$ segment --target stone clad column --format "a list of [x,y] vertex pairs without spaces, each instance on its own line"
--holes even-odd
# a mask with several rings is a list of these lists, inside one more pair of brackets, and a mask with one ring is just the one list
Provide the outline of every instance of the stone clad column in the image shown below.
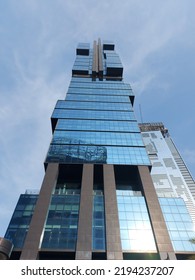
[[120,232],[118,213],[118,210],[116,194],[116,188],[114,170],[114,166],[105,164],[103,167],[104,186],[105,208],[105,213],[106,233],[106,237],[107,255],[107,259],[113,259],[118,260],[123,259],[121,243]]
[[95,78],[98,72],[98,48],[97,43],[98,42],[94,41],[93,46],[93,56],[92,71],[92,76]]
[[56,184],[57,178],[58,177],[59,165],[58,163],[48,163],[48,165],[46,171],[40,191],[39,195],[31,221],[27,235],[25,240],[20,259],[25,260],[36,260],[38,257],[38,253],[41,240],[41,236],[43,232],[44,226],[47,216],[48,210],[50,203],[53,190]]
[[78,233],[77,239],[76,254],[76,259],[78,260],[91,259],[92,257],[92,229],[93,207],[93,178],[94,166],[91,164],[84,164],[83,167],[83,171],[81,187],[80,208],[79,212]]
[[146,201],[153,230],[156,243],[159,254],[161,259],[172,259],[172,260],[176,259],[176,258],[169,235],[163,215],[161,209],[158,199],[149,170],[147,166],[138,166],[138,169],[140,176]]
[[13,245],[11,241],[4,238],[0,237],[0,260],[6,260],[10,258],[11,253],[13,249]]
[[99,77],[103,79],[103,63],[102,54],[103,56],[102,52],[102,48],[101,41],[102,40],[98,39],[98,67]]

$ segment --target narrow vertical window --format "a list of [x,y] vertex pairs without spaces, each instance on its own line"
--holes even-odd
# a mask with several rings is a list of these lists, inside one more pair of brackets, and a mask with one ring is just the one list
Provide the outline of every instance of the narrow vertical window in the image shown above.
[[105,214],[104,203],[103,182],[103,169],[102,165],[95,165],[94,168],[94,186],[93,207],[93,225],[92,229],[93,243],[93,251],[104,250],[105,250],[105,242],[106,244],[105,237]]

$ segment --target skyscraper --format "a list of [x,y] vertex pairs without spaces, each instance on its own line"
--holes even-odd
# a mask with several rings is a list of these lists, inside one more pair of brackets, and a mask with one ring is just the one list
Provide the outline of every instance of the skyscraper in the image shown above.
[[[185,199],[177,192],[167,197],[163,192],[159,193],[154,182],[155,176],[150,174],[152,168],[151,161],[142,138],[141,132],[133,111],[134,97],[130,84],[123,82],[123,68],[119,57],[112,42],[103,42],[99,40],[93,42],[93,48],[88,44],[79,44],[76,50],[76,59],[73,67],[71,80],[65,100],[58,100],[51,118],[53,137],[44,163],[45,167],[45,176],[39,193],[28,192],[20,196],[19,200],[2,243],[10,240],[14,246],[11,255],[11,259],[143,259],[175,259],[182,255],[195,253],[195,247],[190,240],[193,236],[194,232],[192,220],[193,205],[194,201],[189,191],[191,205],[187,206]],[[171,237],[176,234],[185,236],[186,245],[181,248],[176,246],[177,239]],[[183,219],[183,227],[175,222],[175,217]],[[166,215],[170,214],[172,219],[168,224]],[[177,229],[172,229],[173,223]]]
[[[152,164],[151,175],[155,189],[160,201],[161,207],[166,223],[172,243],[176,252],[180,252],[179,258],[184,258],[186,252],[194,252],[194,246],[191,241],[195,238],[195,203],[194,199],[195,189],[195,182],[190,173],[176,147],[171,137],[167,128],[166,129],[162,123],[143,123],[139,125],[142,132],[142,136],[150,159]],[[183,206],[185,206],[185,211],[183,207]]]

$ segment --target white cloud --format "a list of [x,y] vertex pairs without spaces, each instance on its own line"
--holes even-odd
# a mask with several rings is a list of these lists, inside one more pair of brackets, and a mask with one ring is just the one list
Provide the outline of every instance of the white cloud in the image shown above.
[[[2,133],[0,135],[0,152],[1,156],[0,161],[0,173],[1,189],[4,199],[0,201],[1,209],[0,219],[6,223],[1,226],[2,235],[9,220],[19,194],[24,192],[26,188],[40,188],[41,183],[44,172],[43,162],[47,151],[51,136],[51,132],[50,117],[57,99],[64,99],[68,83],[67,77],[69,76],[65,71],[51,77],[49,68],[53,65],[50,61],[53,51],[51,46],[46,46],[45,49],[52,50],[50,54],[49,51],[43,52],[35,51],[36,55],[22,54],[21,49],[16,47],[12,52],[9,60],[7,60],[11,74],[15,72],[15,83],[14,88],[5,88],[0,95],[1,106],[0,111],[0,124]],[[44,46],[44,41],[41,45]],[[27,61],[25,56],[28,56]]]
[[155,78],[155,74],[153,73],[148,73],[144,76],[141,76],[140,79],[136,80],[137,81],[131,82],[131,83],[134,93],[136,93],[136,95],[139,95],[143,93],[148,86],[149,85],[153,82]]

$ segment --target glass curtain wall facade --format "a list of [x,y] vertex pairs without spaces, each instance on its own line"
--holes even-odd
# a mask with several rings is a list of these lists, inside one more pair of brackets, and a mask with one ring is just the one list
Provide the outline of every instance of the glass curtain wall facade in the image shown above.
[[14,245],[14,247],[15,253],[13,255],[14,259],[16,254],[17,256],[17,251],[20,251],[23,246],[27,231],[28,231],[30,223],[34,210],[35,206],[38,196],[38,194],[34,194],[27,192],[25,194],[21,194],[13,214],[8,228],[6,232],[5,237],[6,239],[11,240]]
[[[151,164],[133,108],[134,102],[134,96],[130,84],[123,82],[123,68],[119,57],[112,42],[105,41],[101,43],[100,39],[93,43],[92,47],[88,44],[79,44],[76,50],[76,58],[72,71],[72,76],[65,100],[58,100],[51,117],[53,135],[44,164],[45,168],[45,175],[39,194],[34,197],[34,206],[29,201],[30,197],[25,196],[24,208],[18,213],[19,201],[4,238],[13,242],[14,246],[11,257],[17,259],[175,259],[177,251],[176,240],[173,233],[169,235],[169,225],[161,209],[161,203],[158,199],[150,174]],[[193,251],[188,247],[183,245],[184,252]],[[20,231],[22,227],[23,234],[18,238]],[[28,214],[28,220],[22,217]]]

